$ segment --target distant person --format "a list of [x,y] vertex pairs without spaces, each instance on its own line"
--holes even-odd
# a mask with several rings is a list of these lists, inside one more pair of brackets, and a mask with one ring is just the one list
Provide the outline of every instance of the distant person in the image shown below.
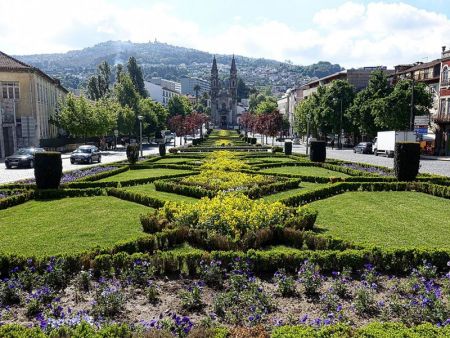
[[334,139],[332,139],[330,143],[332,150],[334,150]]

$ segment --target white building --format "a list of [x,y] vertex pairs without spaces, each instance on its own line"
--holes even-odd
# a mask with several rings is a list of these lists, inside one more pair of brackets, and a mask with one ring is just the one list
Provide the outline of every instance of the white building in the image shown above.
[[181,96],[180,92],[167,88],[161,85],[156,84],[148,81],[144,81],[145,88],[149,94],[150,98],[155,101],[160,103],[166,106],[171,98],[175,96]]

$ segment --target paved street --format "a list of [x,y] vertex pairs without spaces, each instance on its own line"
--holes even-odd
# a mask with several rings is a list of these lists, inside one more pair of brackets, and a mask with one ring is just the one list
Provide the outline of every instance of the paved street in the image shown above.
[[[102,160],[101,164],[95,163],[91,165],[87,164],[70,164],[70,154],[62,154],[63,162],[63,171],[68,171],[101,165],[102,164],[115,162],[120,161],[126,159],[125,149],[115,151],[106,151],[102,152]],[[0,165],[0,184],[5,183],[12,182],[23,179],[34,178],[34,169],[25,168],[15,169],[17,168],[10,169],[6,169],[3,161]],[[144,156],[158,153],[158,147],[153,147],[147,150],[144,150]]]
[[[357,162],[388,167],[389,168],[393,168],[393,158],[389,158],[382,156],[375,156],[371,154],[357,154],[353,153],[353,149],[336,150],[331,150],[331,148],[327,147],[327,158],[331,158],[353,162]],[[430,160],[422,159],[420,162],[420,172],[448,176],[450,176],[450,160]],[[305,145],[293,145],[293,152],[305,154],[306,150]],[[280,142],[274,142],[275,145],[281,146],[284,144]],[[272,145],[270,137],[267,144]],[[257,141],[261,141],[259,137]]]

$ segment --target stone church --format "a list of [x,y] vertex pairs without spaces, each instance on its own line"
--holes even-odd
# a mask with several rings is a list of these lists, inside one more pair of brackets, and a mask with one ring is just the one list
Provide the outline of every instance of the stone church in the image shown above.
[[213,124],[220,128],[232,128],[237,125],[237,70],[234,55],[233,56],[231,66],[229,79],[224,81],[219,80],[218,70],[215,56],[214,55],[211,71],[211,88],[210,92],[211,104],[211,115]]

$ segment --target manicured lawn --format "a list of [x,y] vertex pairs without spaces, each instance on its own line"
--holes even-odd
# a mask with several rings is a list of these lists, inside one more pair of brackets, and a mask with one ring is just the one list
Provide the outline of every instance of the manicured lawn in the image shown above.
[[293,196],[305,191],[308,191],[314,189],[318,187],[323,187],[326,185],[322,184],[306,182],[301,182],[298,188],[285,191],[263,197],[263,199],[269,202],[275,202],[281,199]]
[[134,179],[138,179],[152,177],[158,177],[168,175],[182,174],[184,173],[188,174],[192,171],[185,170],[171,169],[158,168],[153,169],[143,169],[129,170],[125,172],[99,180],[99,182],[108,182],[125,181]]
[[260,170],[263,172],[268,173],[277,173],[288,174],[308,176],[332,177],[348,177],[349,175],[339,172],[326,169],[320,167],[308,166],[289,166],[284,167],[280,167]]
[[174,193],[170,193],[158,191],[157,192],[153,183],[150,184],[139,185],[122,188],[128,191],[142,193],[165,201],[190,202],[194,203],[198,201],[198,199],[191,197],[180,195]]
[[436,197],[421,193],[411,192],[350,192],[311,203],[312,207],[318,210],[317,225],[326,231],[324,233],[357,243],[366,244],[375,244],[380,246],[393,247],[405,246],[410,247],[431,247],[450,248],[450,218],[445,216],[450,208],[450,200]]
[[172,164],[177,163],[190,161],[194,161],[196,159],[190,158],[182,158],[180,157],[176,158],[172,158],[168,157],[170,158],[163,158],[153,163],[159,164],[163,164],[161,163],[168,164]]
[[133,240],[144,234],[140,225],[139,216],[149,212],[153,209],[134,203],[112,197],[100,196],[98,197],[68,198],[49,201],[32,201],[0,211],[0,252],[11,253],[28,256],[38,256],[80,252],[97,246],[108,247],[119,241]]

